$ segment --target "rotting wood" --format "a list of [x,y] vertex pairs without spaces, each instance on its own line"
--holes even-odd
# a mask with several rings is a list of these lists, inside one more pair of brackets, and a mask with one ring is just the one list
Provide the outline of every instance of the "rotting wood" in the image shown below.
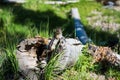
[[[38,77],[36,73],[37,71],[38,75],[40,74],[38,73],[40,69],[37,67],[35,67],[39,64],[36,62],[40,61],[38,60],[41,53],[40,51],[43,51],[40,49],[44,49],[43,50],[47,48],[41,48],[46,46],[40,46],[44,44],[47,45],[48,45],[49,41],[48,38],[46,41],[46,38],[38,37],[33,37],[35,38],[26,39],[21,42],[18,47],[17,54],[17,58],[20,66],[20,70],[22,74],[26,76],[32,80],[33,80],[32,76],[37,80],[37,76],[38,78],[39,76]],[[120,55],[119,55],[111,50],[110,48],[106,47],[102,47],[93,45],[89,45],[88,51],[93,57],[94,62],[101,62],[105,60],[110,63],[116,66],[119,66],[120,64]],[[66,45],[69,45],[70,49],[71,50],[73,50],[71,49],[75,47],[72,47],[74,45],[72,44],[79,43],[81,45],[79,42],[80,41],[78,41],[74,39],[66,39],[67,43]],[[80,48],[81,50],[81,46],[77,46],[79,45],[75,46],[79,48],[76,49]],[[36,54],[37,50],[39,54],[39,55]],[[61,62],[59,65],[63,65]],[[80,56],[76,56],[78,57],[74,59],[76,59]],[[62,67],[64,69],[66,66]],[[74,51],[76,51],[75,49],[73,52],[75,53]],[[72,66],[70,65],[66,65],[68,66]],[[24,46],[21,48],[19,47]],[[73,56],[75,55],[73,54],[72,54]],[[42,56],[45,57],[47,56]],[[68,61],[67,59],[66,61]],[[67,62],[65,63],[67,64]]]
[[[45,46],[43,44],[47,45],[46,42],[47,41],[43,38],[40,37],[36,38],[37,37],[34,38],[26,39],[21,42],[20,43],[17,47],[17,58],[19,63],[20,69],[20,70],[22,73],[24,75],[28,77],[32,80],[31,77],[33,74],[32,73],[36,73],[36,71],[41,70],[37,67],[35,67],[39,64],[37,63],[41,57],[45,58],[48,54],[45,54],[44,53],[44,50],[46,50]],[[66,55],[68,56],[68,59],[70,55],[69,54],[74,55],[72,56],[76,57],[76,55],[80,55],[78,54],[75,55],[71,53],[77,51],[81,51],[81,50],[83,46],[76,45],[76,47],[74,46],[73,48],[72,45],[78,43],[76,44],[81,44],[80,41],[73,39],[66,39],[66,41],[69,41],[65,44],[69,44],[70,49],[72,49],[72,52],[71,52],[62,56],[62,58],[58,60],[62,63],[58,64],[59,65],[62,67],[59,67],[63,69],[67,67],[66,65],[69,64],[72,64],[68,66],[70,66],[75,63],[69,63],[71,62],[67,59],[63,60],[61,59]],[[29,73],[28,72],[32,71],[30,72],[32,72],[31,75],[31,76],[27,74]],[[72,61],[75,62],[78,58],[79,56],[77,58],[73,58],[76,59]],[[67,62],[62,62],[62,61],[66,61]],[[64,63],[65,65],[61,64]],[[42,55],[44,54],[45,55],[44,56]],[[70,60],[72,60],[71,57]],[[76,52],[78,53],[80,52]],[[78,46],[80,47],[77,47]]]
[[120,67],[120,55],[115,52],[110,49],[112,48],[100,46],[90,45],[89,46],[88,52],[93,56],[93,61],[94,59],[93,63],[105,61],[111,63],[113,65]]
[[[39,52],[40,53],[39,51],[40,51],[42,46],[45,47],[43,46],[48,44],[48,43],[46,38],[40,37],[37,36],[37,37],[26,39],[20,42],[20,43],[17,47],[16,56],[18,60],[20,70],[19,70],[22,75],[23,79],[25,77],[26,79],[31,80],[40,80],[38,79],[39,77],[38,75],[40,70],[37,66],[39,64],[37,63],[38,61],[39,56],[38,58],[39,55],[35,52]],[[39,47],[39,50],[38,49]]]

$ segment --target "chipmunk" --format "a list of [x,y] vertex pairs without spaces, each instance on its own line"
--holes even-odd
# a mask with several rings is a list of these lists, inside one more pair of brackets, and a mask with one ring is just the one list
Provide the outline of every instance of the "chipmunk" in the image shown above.
[[57,42],[58,44],[59,39],[63,37],[61,28],[56,28],[58,29],[55,29],[52,40],[51,40],[49,44],[49,48],[50,50],[54,50],[55,49]]
[[[46,66],[47,62],[47,60],[49,60],[51,58],[53,50],[55,50],[56,46],[57,42],[58,44],[59,39],[63,37],[62,34],[62,30],[59,28],[57,28],[54,33],[53,37],[49,43],[48,45],[48,49],[45,49],[41,51],[42,53],[39,58],[40,63],[40,67],[43,68]],[[42,49],[42,48],[41,47],[41,49]]]
[[53,37],[57,39],[59,39],[63,37],[61,28],[57,28],[54,33]]

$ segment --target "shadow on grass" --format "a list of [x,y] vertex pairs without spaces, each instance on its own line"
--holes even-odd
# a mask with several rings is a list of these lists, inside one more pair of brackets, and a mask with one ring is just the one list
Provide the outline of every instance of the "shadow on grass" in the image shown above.
[[33,25],[37,26],[35,27],[39,29],[39,27],[42,21],[44,23],[49,23],[49,28],[52,29],[58,26],[62,26],[66,21],[66,20],[59,17],[51,10],[48,10],[44,12],[36,11],[29,10],[24,8],[21,6],[16,6],[18,7],[14,7],[13,13],[14,15],[14,19],[15,17],[14,22],[16,23],[23,24],[24,25],[30,22],[33,23],[35,24]]
[[[46,27],[44,26],[39,26],[43,23],[48,24],[49,30],[50,31],[52,32],[55,28],[60,27],[64,28],[63,29],[68,26],[70,22],[69,21],[71,20],[65,19],[64,19],[55,14],[52,10],[48,10],[44,12],[36,11],[29,10],[24,8],[21,6],[17,6],[16,8],[15,6],[13,11],[14,17],[14,23],[25,25],[31,23],[32,23],[32,25],[28,27],[33,27],[34,26],[38,29],[45,29],[41,27]],[[66,28],[65,31],[67,32]]]
[[[22,5],[16,5],[18,6],[11,4],[10,6],[8,3],[6,7],[6,5],[2,5],[2,8],[10,8],[10,7],[12,8],[12,12],[14,17],[13,18],[13,23],[23,25],[23,26],[26,25],[29,27],[33,28],[34,27],[39,30],[39,29],[43,29],[47,26],[39,26],[43,23],[48,24],[49,28],[48,30],[52,33],[53,29],[55,29],[57,27],[62,27],[62,28],[64,31],[64,35],[66,35],[68,37],[73,37],[74,35],[74,30],[73,23],[72,19],[64,19],[60,17],[51,10],[49,8],[48,10],[43,12],[39,11],[34,11],[30,9],[27,9],[21,6]],[[100,30],[98,31],[94,29],[91,28],[91,26],[87,27],[85,27],[85,29],[88,35],[88,37],[90,37],[94,43],[98,45],[113,46],[118,43],[119,40],[116,34],[110,34],[109,32],[105,32]],[[30,25],[27,25],[28,24]]]
[[113,33],[115,34],[111,34],[111,33],[107,31],[97,30],[93,28],[90,26],[85,26],[85,29],[89,37],[92,39],[93,43],[95,43],[97,45],[103,46],[107,46],[112,47],[118,44],[119,40],[118,36],[117,35],[119,34]]
[[[71,31],[73,31],[73,26],[71,26],[72,24],[71,25],[71,20],[69,19],[64,19],[60,17],[56,14],[55,14],[53,10],[48,9],[47,11],[41,11],[43,12],[39,11],[34,11],[30,9],[27,9],[21,6],[22,5],[17,5],[17,6],[13,4],[6,4],[1,6],[3,7],[1,8],[12,8],[12,12],[14,16],[13,21],[13,23],[23,25],[27,25],[27,26],[32,28],[34,27],[39,30],[41,29],[45,29],[46,25],[48,25],[50,33],[51,31],[51,34],[53,30],[57,27],[62,27],[63,31],[64,29],[65,36],[66,34],[70,36],[71,35]],[[42,26],[42,24],[45,24],[45,26]]]
[[[73,36],[74,32],[74,28],[72,24],[72,20],[69,18],[65,19],[67,18],[64,19],[62,18],[58,15],[53,12],[55,11],[53,11],[50,9],[49,9],[46,11],[36,11],[29,9],[24,8],[21,4],[11,4],[5,3],[7,4],[0,4],[0,6],[2,10],[2,11],[7,10],[7,11],[12,13],[12,14],[7,16],[12,16],[10,15],[14,16],[12,17],[12,21],[10,21],[11,23],[10,22],[11,26],[10,24],[11,29],[13,27],[12,24],[14,25],[15,23],[16,27],[20,28],[19,27],[19,26],[21,27],[22,25],[23,29],[25,25],[26,26],[31,29],[34,28],[38,30],[39,32],[41,31],[45,31],[45,30],[48,24],[48,29],[50,34],[53,34],[53,30],[58,27],[61,27],[64,31],[63,30],[64,36],[65,34],[68,38],[69,37]],[[19,41],[27,37],[26,36],[27,30],[26,33],[21,32],[23,31],[16,32],[13,34],[4,30],[6,36],[9,41],[7,42],[11,41],[11,43],[14,42],[18,42],[17,39],[19,39]],[[4,28],[6,23],[3,21],[5,21],[3,17],[0,17],[1,21],[0,19],[0,27],[2,27],[2,30]],[[33,34],[35,33],[34,31]],[[8,25],[7,27],[9,27]]]

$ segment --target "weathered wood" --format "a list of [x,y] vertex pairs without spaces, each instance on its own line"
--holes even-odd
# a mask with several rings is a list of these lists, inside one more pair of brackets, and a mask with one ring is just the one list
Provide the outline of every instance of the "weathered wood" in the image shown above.
[[66,4],[79,2],[79,0],[70,0],[66,1],[44,1],[44,4]]
[[[39,61],[37,56],[41,56],[42,55],[40,51],[42,51],[42,46],[41,45],[46,44],[46,46],[49,42],[47,44],[45,39],[41,37],[36,37],[38,38],[32,38],[23,40],[18,46],[17,48],[18,48],[16,53],[19,64],[21,74],[26,77],[28,78],[26,79],[34,80],[38,80],[38,79],[40,76],[40,68],[36,67],[38,66],[38,64],[37,62]],[[58,68],[54,70],[58,70],[58,72],[57,72],[58,74],[60,69],[60,71],[66,69],[68,67],[73,66],[78,59],[82,52],[81,51],[85,46],[81,44],[82,43],[78,40],[70,38],[68,39],[64,38],[66,39],[64,40],[59,41],[61,42],[58,47],[58,49],[62,50],[63,54],[58,58],[58,63],[54,66]],[[89,45],[88,52],[92,55],[95,62],[101,62],[105,60],[110,63],[116,66],[119,66],[120,68],[120,55],[112,51],[110,48],[106,47],[101,47],[93,45]],[[43,57],[44,58],[46,58],[45,53]],[[41,46],[41,47],[37,48],[37,46]],[[37,52],[38,51],[39,55],[36,54]],[[59,49],[62,47],[64,49]],[[60,41],[65,41],[63,42]],[[58,44],[53,44],[56,45]],[[63,37],[62,39],[64,39]],[[43,47],[45,47],[44,45]],[[38,48],[39,50],[37,50]]]
[[93,63],[105,61],[111,63],[113,65],[120,67],[120,55],[115,52],[110,49],[112,48],[106,47],[101,46],[89,45],[89,47],[88,51],[93,57],[94,62]]
[[[84,46],[85,45],[82,45],[80,41],[75,39],[70,38],[68,39],[63,40],[62,41],[63,37],[58,45],[57,43],[57,46],[56,51],[59,53],[61,53],[59,57],[58,58],[58,62],[57,63],[59,64],[54,65],[58,68],[58,72],[60,70],[61,71],[69,67],[74,66],[77,61],[78,60],[80,55],[82,54],[82,50]],[[62,48],[62,49],[59,48],[63,47]]]
[[43,45],[47,45],[47,40],[45,38],[39,37],[36,37],[32,38],[26,39],[22,41],[21,41],[17,47],[16,56],[18,60],[19,65],[19,69],[21,70],[19,70],[22,75],[21,77],[26,78],[28,80],[39,80],[40,70],[37,66],[38,65],[37,61],[38,63],[38,56],[37,58],[38,54],[36,53],[37,51],[37,47]]
[[[55,67],[54,71],[57,75],[58,74],[65,69],[69,67],[74,66],[77,61],[82,53],[82,51],[85,46],[86,45],[82,45],[80,41],[76,39],[70,38],[69,39],[64,37],[62,34],[62,33],[61,29],[56,29],[56,32],[55,32],[52,40],[49,40],[45,38],[41,37],[36,37],[28,39],[23,40],[17,47],[17,58],[18,60],[21,73],[22,74],[26,77],[31,79],[29,80],[38,80],[39,77],[43,77],[41,76],[40,75],[40,69],[44,70],[45,67],[50,60],[51,59],[51,55],[55,55],[59,54],[59,58],[58,56],[56,60],[58,62],[53,66]],[[90,44],[88,46],[88,51],[93,57],[94,64],[96,62],[101,62],[105,61],[110,63],[116,66],[119,66],[120,68],[120,55],[119,55],[114,52],[108,47],[97,46]],[[37,73],[39,74],[36,74]]]
[[[47,58],[46,57],[45,55],[48,55],[46,54],[41,54],[40,50],[41,51],[43,50],[41,50],[42,48],[43,47],[37,48],[37,46],[41,46],[43,44],[47,44],[43,41],[40,40],[42,39],[36,38],[29,38],[31,39],[26,39],[20,42],[20,44],[16,47],[18,48],[16,53],[19,64],[20,70],[24,76],[28,77],[32,80],[32,77],[30,77],[34,75],[37,77],[33,77],[36,79],[38,77],[37,74],[35,74],[37,70],[38,73],[39,69],[39,68],[35,67],[39,65],[38,64],[37,62],[39,61],[38,58],[40,57],[37,57],[43,55],[44,55],[43,58]],[[58,62],[59,63],[55,65],[60,68],[59,69],[59,70],[63,70],[68,67],[71,66],[73,66],[78,59],[80,54],[81,54],[81,51],[84,46],[83,44],[82,46],[79,40],[68,38],[70,39],[65,39],[65,44],[64,42],[65,47],[63,51],[61,52],[64,52],[62,56],[61,54],[61,57],[59,57]],[[62,45],[62,49],[63,48],[63,44],[61,44],[59,48],[60,49]],[[43,64],[38,67],[43,66],[47,64]],[[37,55],[37,51],[38,51],[39,55]],[[43,62],[42,60],[41,63]],[[54,45],[56,45],[55,43]],[[39,50],[37,50],[38,48]],[[41,42],[43,43],[40,43]],[[31,75],[28,75],[29,74]]]
[[3,0],[3,2],[14,3],[25,3],[27,1],[23,0]]
[[36,67],[37,65],[36,61],[37,63],[37,57],[34,56],[36,56],[35,52],[31,50],[31,51],[22,52],[18,50],[17,50],[16,54],[17,52],[16,56],[18,60],[19,66],[19,70],[22,75],[21,78],[25,78],[29,80],[38,80],[38,78],[36,77],[38,77],[36,73],[36,71],[38,71],[40,70]]
[[75,29],[76,37],[78,37],[78,39],[83,43],[81,44],[85,44],[90,41],[84,29],[83,25],[80,20],[79,11],[78,13],[78,8],[72,8],[71,12],[73,20],[74,20],[74,25]]

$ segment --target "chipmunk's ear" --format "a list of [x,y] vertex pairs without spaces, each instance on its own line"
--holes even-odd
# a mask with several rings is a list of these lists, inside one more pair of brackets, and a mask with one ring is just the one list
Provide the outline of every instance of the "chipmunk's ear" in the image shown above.
[[53,33],[54,31],[54,34],[61,34],[62,33],[62,29],[59,27],[55,29],[54,29]]

